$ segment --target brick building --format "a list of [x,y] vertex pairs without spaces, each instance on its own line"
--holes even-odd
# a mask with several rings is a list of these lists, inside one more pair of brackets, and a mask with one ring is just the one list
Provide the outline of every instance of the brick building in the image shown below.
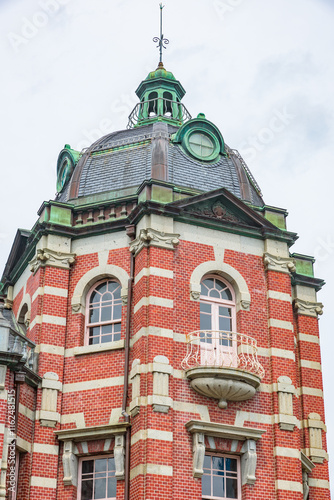
[[3,274],[0,325],[0,447],[1,465],[0,498],[23,500],[89,500],[94,499],[169,500],[232,499],[329,500],[329,490],[318,321],[322,308],[315,295],[324,283],[313,275],[313,258],[289,252],[298,235],[286,229],[286,210],[264,204],[259,187],[239,153],[226,145],[219,129],[202,114],[193,119],[181,102],[186,90],[161,63],[137,88],[139,103],[131,114],[127,129],[107,135],[79,154],[66,144],[57,161],[57,199],[42,204],[32,231],[18,230]]

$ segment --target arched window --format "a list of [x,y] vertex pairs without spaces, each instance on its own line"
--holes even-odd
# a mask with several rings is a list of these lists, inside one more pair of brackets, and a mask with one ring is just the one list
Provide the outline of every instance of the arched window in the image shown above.
[[201,355],[202,363],[210,365],[221,365],[227,362],[226,356],[230,359],[229,364],[233,364],[234,352],[236,345],[235,338],[235,303],[234,292],[230,285],[220,278],[214,276],[204,277],[201,283],[200,308],[200,321]]
[[86,332],[86,344],[91,345],[116,341],[121,339],[121,315],[122,309],[121,286],[116,280],[105,280],[94,285],[87,297]]
[[29,313],[27,304],[24,304],[22,307],[18,317],[18,325],[21,332],[21,333],[25,335],[29,326],[30,313]]
[[148,102],[149,100],[148,107],[148,117],[157,115],[157,105],[158,93],[156,92],[151,92],[148,97]]
[[172,116],[172,103],[173,97],[171,93],[169,92],[164,92],[163,96],[164,100],[164,107],[163,114],[168,116]]

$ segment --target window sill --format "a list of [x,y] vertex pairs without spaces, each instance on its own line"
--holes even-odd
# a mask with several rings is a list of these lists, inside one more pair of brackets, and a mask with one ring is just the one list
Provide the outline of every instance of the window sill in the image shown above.
[[82,346],[74,348],[74,356],[89,354],[102,352],[119,349],[123,349],[125,346],[125,342],[124,340],[120,340],[118,341],[110,342],[102,344],[92,345]]

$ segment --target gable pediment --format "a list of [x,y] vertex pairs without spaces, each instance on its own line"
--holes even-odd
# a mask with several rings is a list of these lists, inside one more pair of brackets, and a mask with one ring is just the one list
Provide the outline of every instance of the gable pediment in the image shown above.
[[276,227],[261,215],[255,211],[224,188],[199,195],[180,200],[169,204],[169,206],[177,208],[182,218],[195,218],[203,221],[220,223],[223,225],[230,225],[242,227],[252,228],[260,230],[264,228],[277,231]]

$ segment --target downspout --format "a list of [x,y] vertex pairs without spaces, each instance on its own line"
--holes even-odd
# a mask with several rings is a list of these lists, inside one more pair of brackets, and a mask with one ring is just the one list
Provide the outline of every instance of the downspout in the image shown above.
[[[128,394],[129,368],[130,346],[131,310],[134,274],[135,256],[131,251],[130,254],[130,276],[128,282],[127,309],[126,325],[125,346],[124,384],[122,408],[122,414],[125,418],[125,422],[130,423],[130,416],[126,413],[126,409]],[[129,500],[130,488],[130,450],[131,430],[130,426],[126,429],[125,442],[125,478],[124,500]],[[135,237],[135,233],[136,229],[134,225],[126,226],[126,233],[130,238],[132,242]]]

